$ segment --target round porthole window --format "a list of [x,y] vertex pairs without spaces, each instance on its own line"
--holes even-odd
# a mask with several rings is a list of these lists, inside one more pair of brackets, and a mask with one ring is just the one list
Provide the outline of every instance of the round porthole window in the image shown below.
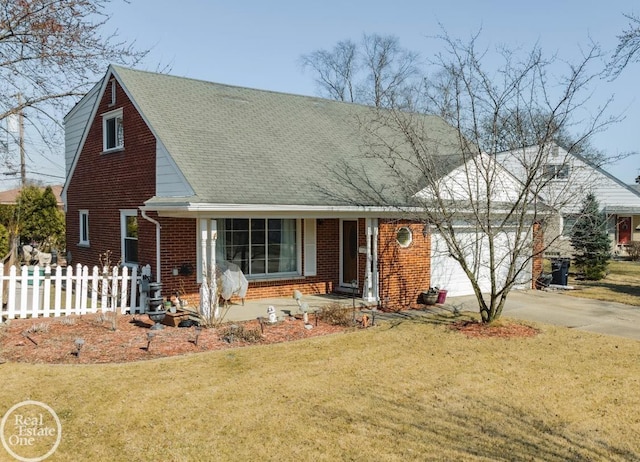
[[403,227],[397,230],[396,239],[399,245],[404,248],[408,247],[411,244],[412,240],[412,234],[411,230],[407,227]]

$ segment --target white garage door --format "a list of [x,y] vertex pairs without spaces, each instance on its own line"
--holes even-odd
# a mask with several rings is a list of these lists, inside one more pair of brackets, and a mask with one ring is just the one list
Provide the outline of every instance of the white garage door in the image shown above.
[[[445,241],[438,233],[433,233],[432,238],[431,285],[448,290],[448,296],[454,296],[469,295],[474,293],[471,283],[459,263],[450,256]],[[456,232],[456,239],[464,243],[468,250],[466,259],[469,266],[473,268],[476,261],[476,254],[480,257],[475,267],[475,272],[482,292],[490,292],[490,271],[488,245],[486,237],[482,239],[478,238],[475,232],[467,231]],[[503,233],[495,242],[499,259],[505,258],[497,267],[496,275],[501,287],[505,278],[508,265],[510,244],[514,237],[515,233]],[[531,278],[530,264],[528,270],[518,278],[522,283],[519,288],[526,287],[527,283]]]

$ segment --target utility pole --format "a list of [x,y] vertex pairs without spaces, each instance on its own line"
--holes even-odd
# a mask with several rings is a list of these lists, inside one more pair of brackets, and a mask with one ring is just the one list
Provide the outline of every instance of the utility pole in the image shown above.
[[20,163],[21,187],[23,189],[26,185],[26,167],[25,154],[24,131],[24,112],[22,106],[22,97],[21,93],[18,93],[19,111],[19,141]]

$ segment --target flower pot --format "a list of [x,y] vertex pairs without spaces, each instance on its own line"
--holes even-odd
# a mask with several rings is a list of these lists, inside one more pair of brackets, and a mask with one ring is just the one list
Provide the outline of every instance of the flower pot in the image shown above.
[[439,294],[437,291],[436,293],[430,292],[423,292],[422,295],[423,303],[426,305],[435,305],[437,301]]

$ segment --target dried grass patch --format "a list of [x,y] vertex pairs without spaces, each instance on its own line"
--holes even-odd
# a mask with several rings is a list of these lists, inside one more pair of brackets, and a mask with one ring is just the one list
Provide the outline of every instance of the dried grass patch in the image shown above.
[[437,325],[420,318],[381,324],[375,328],[275,344],[250,346],[126,364],[60,365],[8,363],[0,366],[0,410],[28,398],[44,402],[57,411],[63,426],[63,438],[54,460],[173,461],[206,460],[378,460],[395,461],[418,460],[597,460],[640,460],[640,421],[636,415],[640,405],[640,342],[550,326],[535,325],[541,333],[528,338],[467,338],[452,330],[444,321]]
[[583,298],[617,302],[631,305],[640,306],[640,262],[624,261],[611,261],[609,265],[609,273],[603,280],[596,281],[577,280],[570,276],[569,284],[577,289],[565,291],[566,295]]

